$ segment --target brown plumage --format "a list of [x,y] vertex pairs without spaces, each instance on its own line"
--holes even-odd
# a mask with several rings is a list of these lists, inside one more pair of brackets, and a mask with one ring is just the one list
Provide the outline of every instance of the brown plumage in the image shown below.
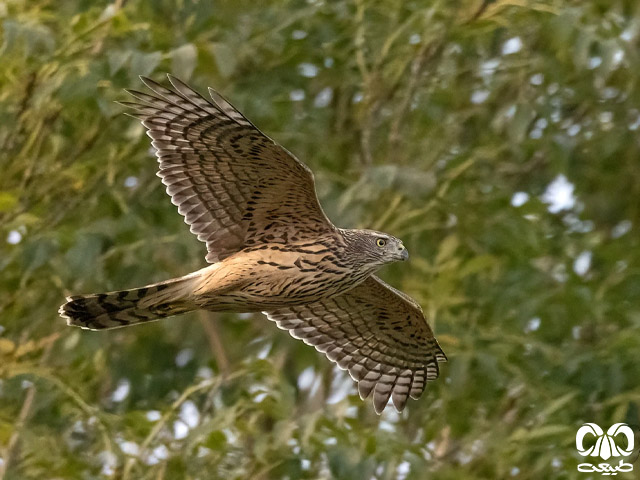
[[192,232],[207,245],[209,266],[183,277],[140,288],[100,294],[72,296],[60,308],[60,314],[68,319],[68,324],[94,330],[116,328],[142,323],[194,310],[250,312],[261,311],[296,338],[313,346],[351,374],[363,399],[373,394],[374,408],[379,414],[391,399],[398,412],[404,408],[408,398],[419,398],[428,381],[438,378],[438,362],[447,361],[417,303],[372,275],[383,265],[408,258],[401,241],[383,232],[339,229],[328,220],[317,199],[312,172],[286,150],[262,133],[220,95],[210,89],[211,103],[178,79],[169,76],[174,91],[143,77],[143,81],[154,94],[130,91],[139,103],[123,102],[148,130],[159,161],[159,176]]

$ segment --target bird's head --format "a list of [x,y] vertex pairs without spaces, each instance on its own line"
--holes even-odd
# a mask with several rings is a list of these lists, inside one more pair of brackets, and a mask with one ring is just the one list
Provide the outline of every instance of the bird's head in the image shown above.
[[347,248],[356,255],[361,262],[368,267],[376,269],[384,265],[398,261],[404,261],[408,259],[408,253],[401,240],[386,233],[370,230],[357,229],[353,230],[341,230],[347,244]]

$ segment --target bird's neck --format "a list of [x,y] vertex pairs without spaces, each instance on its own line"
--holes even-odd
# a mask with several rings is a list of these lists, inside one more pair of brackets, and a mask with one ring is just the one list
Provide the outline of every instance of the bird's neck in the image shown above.
[[348,259],[357,275],[365,277],[377,271],[382,266],[372,264],[368,261],[366,255],[363,254],[362,230],[354,229],[339,229],[343,240],[343,250],[344,254]]

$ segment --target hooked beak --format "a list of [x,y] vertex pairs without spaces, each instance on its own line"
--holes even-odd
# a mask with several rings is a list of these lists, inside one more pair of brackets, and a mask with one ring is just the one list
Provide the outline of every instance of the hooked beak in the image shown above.
[[399,248],[401,260],[404,261],[408,260],[409,256],[408,250],[401,244]]

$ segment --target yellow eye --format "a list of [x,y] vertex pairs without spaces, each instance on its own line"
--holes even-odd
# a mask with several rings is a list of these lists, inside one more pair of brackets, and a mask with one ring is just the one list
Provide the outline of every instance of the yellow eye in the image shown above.
[[382,238],[378,238],[376,241],[377,246],[380,247],[384,247],[386,244],[386,240]]

